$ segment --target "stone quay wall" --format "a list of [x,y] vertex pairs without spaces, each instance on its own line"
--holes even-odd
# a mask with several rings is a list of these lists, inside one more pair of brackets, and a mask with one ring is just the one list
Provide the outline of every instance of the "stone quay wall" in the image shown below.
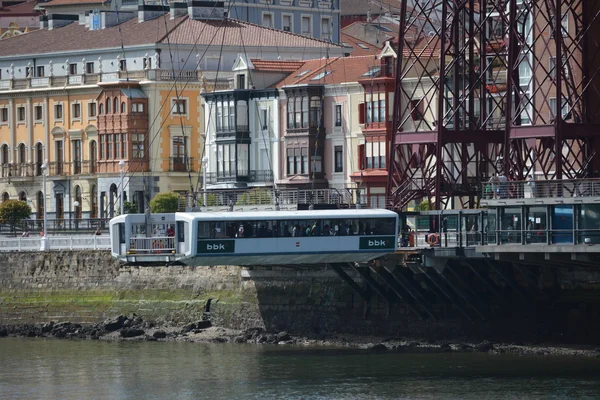
[[[595,332],[600,326],[600,307],[596,307],[597,301],[592,299],[592,305],[544,309],[525,307],[518,303],[510,304],[506,311],[484,320],[473,321],[458,317],[447,304],[431,304],[432,309],[444,315],[443,319],[420,320],[400,301],[388,304],[374,292],[369,302],[363,301],[332,269],[266,268],[246,268],[233,266],[194,267],[180,266],[158,267],[123,266],[106,251],[53,251],[0,253],[0,325],[44,323],[50,321],[67,321],[79,323],[94,323],[119,315],[136,315],[162,323],[180,324],[198,321],[209,316],[214,325],[237,329],[260,328],[276,332],[286,330],[293,334],[310,336],[350,334],[421,338],[440,340],[459,338],[510,340],[537,340],[541,338],[563,338],[574,341],[590,341],[577,336],[582,332]],[[358,276],[352,275],[359,283]]]

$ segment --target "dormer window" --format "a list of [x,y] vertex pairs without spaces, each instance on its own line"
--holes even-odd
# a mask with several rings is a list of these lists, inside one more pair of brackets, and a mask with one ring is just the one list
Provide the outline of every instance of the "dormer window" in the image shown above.
[[122,71],[126,71],[127,67],[127,65],[126,60],[120,60],[119,63],[119,70]]
[[237,88],[240,89],[245,89],[246,87],[245,79],[245,75],[243,74],[241,74],[237,76]]
[[72,75],[77,75],[77,65],[76,63],[72,63],[70,64],[69,65],[69,74]]

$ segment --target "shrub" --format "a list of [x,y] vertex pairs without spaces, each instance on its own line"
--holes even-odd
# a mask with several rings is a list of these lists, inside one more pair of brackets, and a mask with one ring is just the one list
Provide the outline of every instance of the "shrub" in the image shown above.
[[159,193],[151,200],[150,205],[150,209],[152,213],[173,213],[178,211],[179,207],[180,196],[178,194],[171,192],[167,192],[163,193]]
[[3,223],[7,223],[11,226],[11,231],[14,231],[15,226],[21,221],[30,217],[31,213],[31,208],[25,201],[15,200],[8,200],[0,204],[0,219]]

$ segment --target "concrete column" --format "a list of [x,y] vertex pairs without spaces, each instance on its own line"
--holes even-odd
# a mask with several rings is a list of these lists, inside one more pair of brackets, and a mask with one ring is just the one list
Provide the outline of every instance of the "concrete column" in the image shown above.
[[28,132],[28,137],[26,146],[28,150],[27,153],[27,158],[26,162],[31,163],[34,158],[33,154],[34,150],[33,135],[33,108],[31,102],[31,97],[28,97],[26,101],[26,124]]
[[14,99],[11,98],[9,102],[9,128],[10,132],[9,147],[9,163],[14,164],[15,160],[16,133],[15,109]]
[[50,113],[49,108],[49,99],[47,95],[44,99],[43,108],[43,113],[44,135],[44,160],[41,162],[49,161],[49,155],[50,137],[49,139],[50,131],[50,124],[49,117]]

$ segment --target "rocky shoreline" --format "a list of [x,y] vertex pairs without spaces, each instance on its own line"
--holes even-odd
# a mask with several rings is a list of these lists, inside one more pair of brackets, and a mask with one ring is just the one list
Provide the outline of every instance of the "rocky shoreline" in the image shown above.
[[508,343],[501,343],[486,341],[471,343],[464,341],[432,342],[425,340],[411,340],[404,338],[385,338],[348,335],[332,336],[322,335],[318,338],[296,337],[286,332],[266,332],[259,328],[239,330],[215,327],[207,320],[181,325],[146,321],[135,315],[129,317],[122,315],[96,324],[86,325],[67,322],[55,322],[39,325],[10,325],[0,326],[0,337],[32,337],[89,340],[163,341],[181,341],[201,343],[238,343],[280,345],[295,345],[354,348],[370,351],[405,353],[464,353],[473,352],[493,354],[509,354],[547,356],[572,356],[600,358],[600,347],[577,345]]

